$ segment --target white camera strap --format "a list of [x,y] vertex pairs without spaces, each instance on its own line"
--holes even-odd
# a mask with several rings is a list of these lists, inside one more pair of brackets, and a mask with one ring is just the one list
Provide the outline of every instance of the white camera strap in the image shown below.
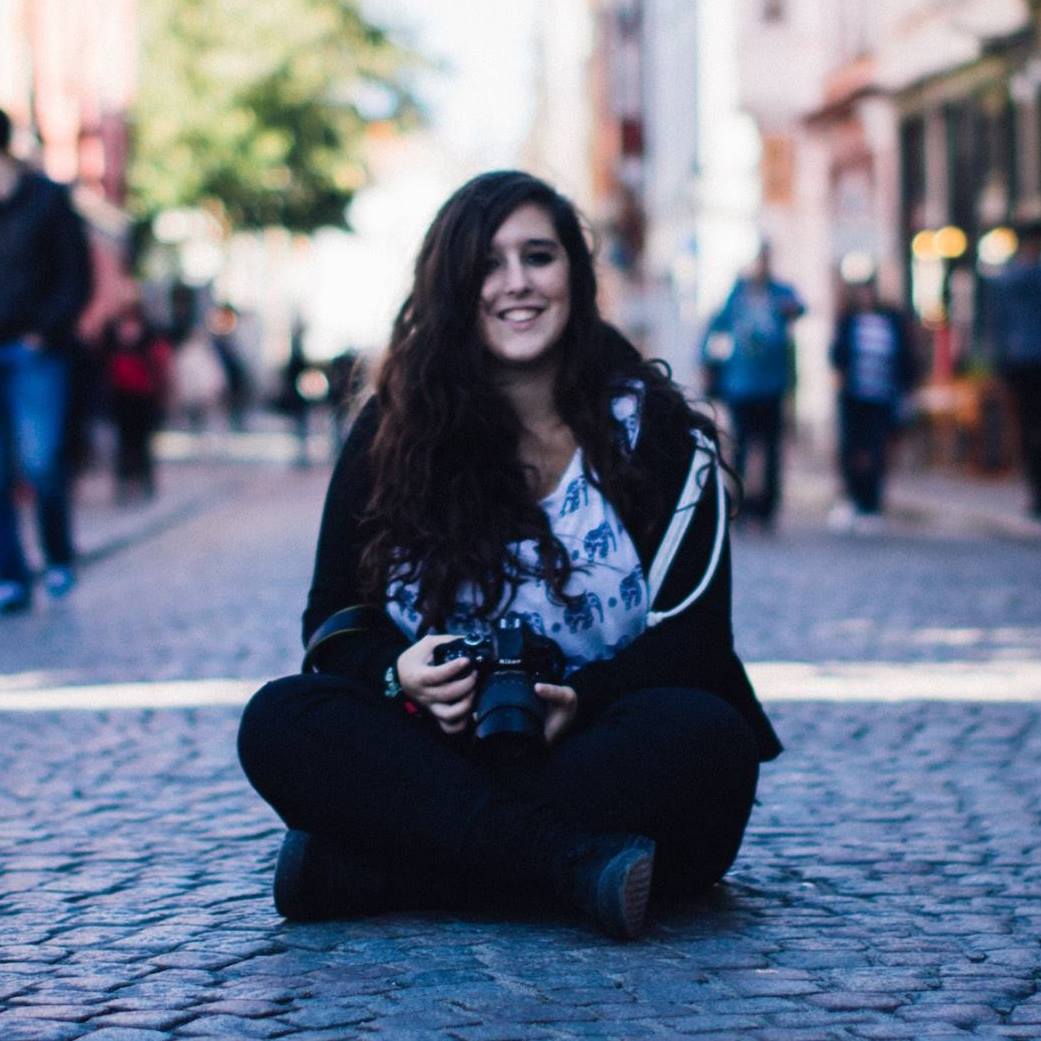
[[650,568],[648,579],[649,603],[654,604],[704,491],[703,474],[714,468],[717,496],[717,520],[713,546],[706,569],[697,585],[682,602],[666,611],[649,611],[646,624],[651,627],[686,610],[704,593],[714,576],[721,557],[726,527],[726,495],[722,472],[712,442],[699,431],[693,431],[695,444],[689,471],[670,522]]

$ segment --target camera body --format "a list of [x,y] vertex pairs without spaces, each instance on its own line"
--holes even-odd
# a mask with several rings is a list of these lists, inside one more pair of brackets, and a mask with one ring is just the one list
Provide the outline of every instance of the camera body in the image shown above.
[[474,708],[475,724],[472,736],[494,753],[514,759],[542,746],[544,742],[545,703],[533,690],[537,682],[560,684],[564,669],[564,656],[556,642],[536,632],[524,621],[503,620],[488,634],[473,633],[435,647],[433,661],[438,664],[465,657],[470,659],[477,674],[477,687]]

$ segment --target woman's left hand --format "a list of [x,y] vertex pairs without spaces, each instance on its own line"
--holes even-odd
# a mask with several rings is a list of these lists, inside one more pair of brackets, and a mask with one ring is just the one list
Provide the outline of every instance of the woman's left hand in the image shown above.
[[547,702],[544,732],[547,743],[553,744],[569,727],[577,714],[577,694],[572,687],[543,683],[536,683],[534,688],[537,695]]

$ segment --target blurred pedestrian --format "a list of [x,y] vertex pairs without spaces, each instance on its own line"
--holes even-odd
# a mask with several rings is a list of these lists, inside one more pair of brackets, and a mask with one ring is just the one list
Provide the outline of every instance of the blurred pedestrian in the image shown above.
[[[468,181],[443,205],[420,247],[413,286],[394,324],[377,390],[357,419],[330,482],[304,624],[310,671],[269,684],[254,697],[243,716],[238,745],[246,774],[289,825],[275,872],[275,908],[291,919],[339,918],[401,906],[483,903],[502,908],[524,899],[583,911],[612,936],[639,932],[651,890],[687,897],[716,884],[736,855],[753,800],[760,762],[781,750],[734,651],[731,627],[727,500],[713,422],[690,408],[680,389],[599,316],[593,259],[575,208],[547,184],[519,171],[497,171]],[[462,655],[437,662],[448,644]]]
[[44,588],[54,598],[65,596],[75,584],[74,555],[70,518],[70,485],[65,454],[69,413],[71,360],[76,347],[75,326],[91,292],[91,268],[84,225],[73,208],[66,189],[19,162],[10,152],[12,125],[7,114],[0,109],[0,613],[12,613],[30,608],[32,577],[19,535],[16,496],[19,478],[26,480],[35,493],[41,546],[45,557]]
[[299,317],[293,320],[290,333],[289,356],[280,373],[278,389],[273,404],[276,409],[290,420],[297,448],[295,465],[304,469],[310,465],[309,443],[310,435],[310,417],[315,404],[327,396],[329,387],[328,380],[320,370],[311,366],[307,359],[304,346],[306,330],[306,323]]
[[169,297],[169,319],[166,325],[166,335],[175,351],[184,343],[197,327],[200,319],[197,291],[184,283],[178,282],[171,287]]
[[829,514],[829,526],[836,530],[872,531],[880,527],[884,504],[884,488],[891,437],[905,401],[916,380],[918,371],[908,320],[902,312],[881,302],[874,281],[847,286],[847,302],[838,321],[829,357],[837,376],[839,433],[838,440],[839,467],[846,499],[838,502]]
[[332,433],[337,455],[348,435],[351,423],[368,377],[368,369],[364,355],[352,348],[348,348],[332,360],[329,366],[329,395],[333,428]]
[[156,490],[153,440],[162,420],[169,398],[172,363],[172,347],[146,318],[140,302],[132,300],[106,325],[101,340],[108,391],[109,410],[116,431],[115,496],[117,502],[126,503],[139,494],[145,498],[153,497]]
[[237,334],[239,319],[238,310],[230,303],[222,303],[213,308],[209,316],[208,327],[217,356],[224,371],[225,392],[223,401],[227,415],[229,428],[233,431],[245,430],[245,418],[250,403],[251,393],[249,374],[242,358]]
[[1006,271],[988,283],[989,331],[994,348],[997,367],[1016,405],[1022,452],[1029,493],[1028,514],[1041,522],[1041,224],[1032,224],[1023,230],[1016,258]]
[[754,487],[745,486],[744,513],[767,529],[772,527],[781,496],[781,445],[783,433],[783,402],[792,385],[793,361],[792,322],[805,312],[804,305],[794,288],[774,278],[771,268],[771,248],[764,242],[749,273],[737,279],[722,308],[708,325],[701,352],[710,396],[721,398],[730,413],[734,442],[734,467],[743,482],[748,476],[750,454],[757,453],[761,460],[760,479]]
[[207,328],[201,323],[194,326],[174,350],[174,377],[173,384],[175,407],[183,417],[191,433],[202,434],[208,427],[211,414],[218,408],[226,393],[226,376]]

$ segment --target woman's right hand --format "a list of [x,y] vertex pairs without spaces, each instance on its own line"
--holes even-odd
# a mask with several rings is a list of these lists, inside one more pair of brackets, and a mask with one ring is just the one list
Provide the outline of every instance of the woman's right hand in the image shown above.
[[433,649],[440,644],[456,640],[456,636],[442,634],[425,636],[403,652],[397,659],[398,680],[403,691],[409,698],[427,710],[446,734],[460,733],[467,727],[472,709],[476,684],[476,674],[468,657],[456,659],[438,666],[432,663]]

